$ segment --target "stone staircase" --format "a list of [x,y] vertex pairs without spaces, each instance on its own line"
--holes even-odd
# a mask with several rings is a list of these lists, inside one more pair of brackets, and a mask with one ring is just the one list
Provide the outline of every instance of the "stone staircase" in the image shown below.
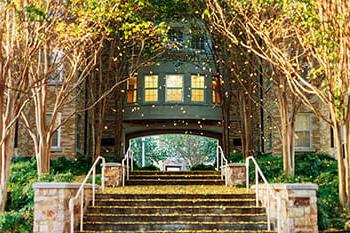
[[255,206],[255,194],[238,188],[233,193],[226,191],[229,187],[221,186],[224,184],[218,172],[201,171],[203,172],[132,172],[126,187],[112,188],[103,193],[97,193],[95,207],[90,206],[84,217],[84,232],[190,232],[253,232],[273,232],[267,230],[267,217],[265,208]]
[[130,179],[126,181],[126,185],[225,185],[224,180],[221,179],[221,174],[216,171],[165,171],[167,172],[161,171],[157,172],[153,171],[138,171],[136,172],[131,172]]

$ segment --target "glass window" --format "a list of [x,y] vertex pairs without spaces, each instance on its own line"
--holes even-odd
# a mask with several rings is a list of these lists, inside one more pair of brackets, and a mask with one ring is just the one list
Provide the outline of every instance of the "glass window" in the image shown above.
[[199,50],[203,50],[205,49],[205,45],[206,41],[204,36],[202,35],[192,35],[191,44],[191,48]]
[[145,93],[144,100],[146,102],[157,102],[158,100],[158,76],[156,75],[149,75],[144,77],[145,89],[144,95]]
[[63,65],[65,57],[65,55],[63,51],[58,49],[54,49],[50,57],[50,62],[53,69],[52,75],[49,76],[48,81],[51,84],[55,84],[62,83],[64,79],[64,69]]
[[205,77],[203,76],[198,75],[194,75],[192,76],[191,77],[191,101],[194,102],[204,102],[205,100]]
[[183,76],[181,75],[166,75],[166,102],[183,102]]
[[[60,147],[61,139],[61,128],[60,126],[52,136],[51,147],[54,148],[58,148]],[[55,124],[55,128],[59,126],[61,123],[61,113],[58,113],[57,116]],[[48,113],[47,112],[46,117],[47,124],[50,124],[52,116],[52,113]]]
[[219,90],[219,86],[218,83],[217,78],[213,78],[212,81],[212,103],[216,104],[220,104],[221,102],[221,98]]
[[297,115],[295,125],[295,136],[296,140],[295,144],[296,148],[310,148],[311,146],[311,114],[306,113],[302,113]]
[[134,77],[127,80],[127,103],[135,103],[137,100],[137,79],[138,78]]

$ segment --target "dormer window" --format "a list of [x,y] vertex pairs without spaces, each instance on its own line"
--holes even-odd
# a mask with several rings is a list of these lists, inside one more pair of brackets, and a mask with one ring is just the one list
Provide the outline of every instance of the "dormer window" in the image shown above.
[[205,100],[205,77],[200,75],[192,75],[191,78],[191,101],[194,102],[204,102]]
[[145,90],[144,91],[144,101],[147,102],[157,102],[158,100],[158,76],[156,75],[148,75],[144,77]]
[[166,75],[166,102],[182,102],[184,101],[183,94],[183,75]]
[[206,41],[204,36],[200,35],[192,35],[191,44],[191,48],[194,49],[200,50],[204,50],[205,48]]
[[184,37],[183,28],[177,27],[169,30],[168,34],[169,42],[169,46],[175,48],[180,48],[184,47]]

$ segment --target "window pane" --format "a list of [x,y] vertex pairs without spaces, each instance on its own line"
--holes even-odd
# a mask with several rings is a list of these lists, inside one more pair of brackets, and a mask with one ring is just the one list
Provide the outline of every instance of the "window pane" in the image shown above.
[[166,78],[166,87],[169,88],[182,88],[183,86],[183,76],[181,75],[167,75]]
[[145,92],[145,102],[154,102],[158,101],[158,89],[146,89]]
[[134,103],[136,102],[137,92],[136,90],[129,90],[127,94],[127,103]]
[[135,103],[137,99],[137,90],[136,92],[137,86],[137,79],[135,76],[134,78],[128,79],[127,82],[127,103]]
[[169,101],[178,101],[176,102],[182,101],[183,94],[183,90],[181,89],[167,89],[167,96],[166,100]]
[[58,131],[57,131],[53,134],[52,139],[51,146],[54,147],[59,147],[58,142]]
[[127,84],[128,90],[132,90],[137,88],[137,80],[136,78],[132,78],[127,80]]
[[154,75],[150,76],[145,76],[145,88],[158,88],[158,77],[157,75]]
[[192,88],[204,88],[205,86],[204,80],[204,76],[191,76],[191,84]]
[[297,114],[295,125],[295,129],[298,130],[309,130],[310,128],[310,115],[308,114],[299,114],[298,116]]
[[219,91],[219,86],[215,78],[214,80],[213,78],[212,83],[212,102],[215,104],[220,104],[221,102],[221,97]]
[[191,100],[194,102],[204,102],[204,90],[202,89],[200,90],[192,90]]
[[296,137],[296,147],[300,147],[309,148],[311,147],[310,136],[310,132],[308,131],[300,131],[295,133]]

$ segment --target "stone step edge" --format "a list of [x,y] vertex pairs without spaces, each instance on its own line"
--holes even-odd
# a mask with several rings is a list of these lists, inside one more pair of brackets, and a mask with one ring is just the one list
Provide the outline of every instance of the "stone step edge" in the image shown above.
[[[266,209],[263,207],[253,205],[255,206],[139,206],[136,208],[141,209],[146,209],[150,208],[155,209],[177,209],[181,208],[192,209],[229,209],[227,208],[234,209],[249,209],[253,208],[262,209]],[[129,209],[135,209],[135,206],[89,206],[89,208],[93,208],[118,209],[122,208]]]
[[200,222],[202,221],[197,222],[179,221],[167,222],[155,221],[153,222],[84,222],[84,225],[179,225],[177,224],[184,225],[218,225],[216,224],[225,225],[266,225],[269,223],[260,221],[256,222],[236,221],[238,222],[216,222],[218,221],[210,222]]
[[94,200],[102,202],[170,202],[168,201],[175,202],[194,202],[192,203],[201,202],[253,202],[257,200],[248,198],[244,199],[235,198],[219,199],[207,199],[203,198],[189,199],[176,199],[172,198],[166,199],[161,199],[157,198],[151,199],[119,199],[115,198],[101,199],[99,198]]
[[181,214],[182,213],[162,214],[113,214],[95,213],[88,213],[83,216],[90,217],[129,217],[127,216],[134,217],[143,217],[141,216],[150,217],[263,217],[268,216],[264,213],[256,214],[212,214],[208,213],[204,214],[189,214],[185,213]]
[[256,233],[254,232],[261,233],[275,233],[275,231],[263,230],[222,230],[215,229],[211,230],[159,230],[139,231],[115,231],[111,230],[103,231],[81,231],[78,233],[148,233],[169,233],[167,232],[176,233],[176,232],[187,233],[197,232],[204,233],[210,233],[214,232],[219,233],[223,232],[238,233]]

